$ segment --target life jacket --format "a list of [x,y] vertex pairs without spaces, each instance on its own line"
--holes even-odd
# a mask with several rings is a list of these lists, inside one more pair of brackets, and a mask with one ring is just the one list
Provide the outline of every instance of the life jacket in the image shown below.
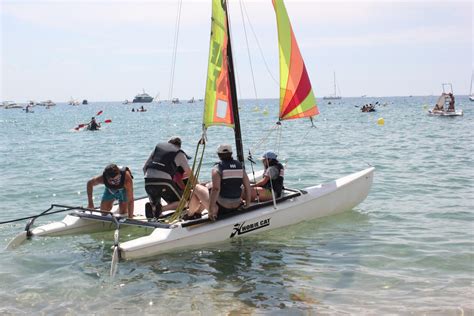
[[124,188],[125,177],[127,170],[130,174],[132,179],[133,179],[133,176],[129,168],[127,167],[119,167],[121,178],[120,183],[116,185],[113,185],[108,182],[108,178],[104,172],[103,175],[103,181],[105,186],[109,189],[115,191]]
[[269,168],[274,167],[278,169],[279,173],[278,177],[276,179],[272,179],[267,182],[263,187],[267,189],[271,189],[273,186],[273,189],[276,195],[276,197],[280,197],[282,193],[283,189],[284,173],[284,168],[282,164],[278,162],[276,162],[269,166]]
[[182,150],[178,148],[174,145],[169,143],[160,143],[156,145],[153,155],[152,160],[147,164],[145,169],[149,168],[159,170],[169,174],[172,179],[176,173],[177,167],[175,161],[175,157],[181,152],[185,154]]
[[89,130],[97,130],[99,126],[97,122],[95,121],[91,121],[90,125],[89,126]]
[[230,160],[220,161],[217,165],[221,178],[220,193],[220,197],[229,199],[233,199],[240,198],[241,194],[241,186],[243,183],[243,173],[244,171],[240,162],[234,159]]

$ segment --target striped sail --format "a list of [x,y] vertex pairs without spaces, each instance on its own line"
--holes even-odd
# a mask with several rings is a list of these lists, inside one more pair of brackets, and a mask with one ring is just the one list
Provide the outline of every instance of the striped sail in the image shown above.
[[226,12],[226,0],[212,0],[212,15],[211,36],[209,49],[208,70],[205,97],[205,105],[203,121],[203,126],[206,130],[209,126],[220,125],[234,127],[234,123],[228,70],[228,58],[227,54],[228,34]]
[[283,0],[272,0],[276,15],[277,21],[279,44],[280,76],[280,112],[279,116],[280,120],[294,119],[306,117],[311,117],[319,114],[309,77],[294,34],[290,22]]

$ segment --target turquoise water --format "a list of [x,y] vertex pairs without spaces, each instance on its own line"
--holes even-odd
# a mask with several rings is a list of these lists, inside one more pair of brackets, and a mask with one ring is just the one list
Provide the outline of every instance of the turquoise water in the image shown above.
[[[367,199],[353,210],[342,214],[217,245],[167,254],[145,260],[121,262],[115,279],[109,279],[112,233],[58,238],[36,238],[14,251],[3,251],[9,240],[24,228],[24,222],[0,225],[0,313],[97,314],[239,314],[397,314],[474,315],[474,170],[473,157],[474,103],[457,96],[458,107],[464,110],[464,117],[443,118],[426,116],[425,104],[434,104],[436,97],[398,97],[394,98],[348,98],[328,104],[321,100],[317,128],[311,128],[308,121],[283,122],[281,138],[272,134],[267,143],[254,150],[254,155],[279,146],[280,158],[287,160],[286,185],[301,188],[332,180],[372,165],[376,167],[373,187]],[[156,143],[177,134],[182,137],[184,149],[193,156],[201,129],[202,103],[174,105],[164,103],[145,106],[149,112],[131,113],[132,105],[106,102],[74,107],[62,104],[50,109],[35,107],[35,113],[27,114],[20,110],[0,110],[0,155],[3,169],[0,185],[0,221],[37,214],[53,203],[86,206],[85,181],[98,174],[110,162],[129,166],[135,174],[135,196],[145,196],[141,168]],[[241,115],[245,152],[253,148],[275,123],[277,115],[277,100],[262,100],[256,112],[254,100],[241,102]],[[211,128],[208,133],[209,140],[201,178],[208,178],[218,143],[232,141],[232,131],[226,128]],[[100,110],[105,111],[98,118],[113,120],[100,132],[74,132],[73,127],[88,120]],[[376,101],[388,105],[377,107],[376,113],[362,113],[354,106]],[[59,214],[37,221],[41,224],[60,219],[64,216]],[[377,118],[385,118],[385,126],[377,126]],[[99,202],[101,189],[95,189],[95,198]]]

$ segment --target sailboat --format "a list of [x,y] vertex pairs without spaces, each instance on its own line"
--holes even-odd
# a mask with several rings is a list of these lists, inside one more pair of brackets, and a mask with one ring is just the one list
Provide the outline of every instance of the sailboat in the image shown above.
[[[57,236],[115,229],[111,273],[114,274],[117,259],[133,259],[154,256],[164,252],[191,247],[196,247],[246,236],[350,210],[360,203],[367,197],[373,181],[374,168],[370,167],[327,183],[312,186],[302,189],[285,188],[282,196],[271,201],[256,203],[245,209],[220,215],[217,221],[210,221],[205,210],[201,219],[185,220],[178,216],[175,220],[161,221],[147,221],[144,215],[147,197],[135,200],[135,218],[126,219],[116,215],[104,215],[97,210],[54,205],[39,216],[57,212],[70,212],[62,221],[33,228],[32,223],[38,216],[32,219],[23,232],[10,242],[7,248],[12,249],[19,245],[26,239],[35,236]],[[212,0],[212,20],[203,124],[203,136],[206,136],[206,130],[212,126],[230,127],[234,130],[237,159],[244,165],[244,158],[235,77],[228,17],[227,0]],[[282,0],[272,0],[277,19],[280,59],[280,107],[279,122],[296,119],[311,119],[319,113],[307,71],[299,49],[284,5]],[[122,242],[120,240],[120,228],[134,226],[144,227],[148,232],[145,236]]]
[[474,101],[473,87],[472,89],[473,85],[474,71],[473,71],[471,75],[471,81],[470,90],[469,97],[470,101]]
[[334,83],[334,94],[328,96],[324,96],[323,99],[326,100],[337,100],[341,99],[341,96],[338,96],[337,93],[336,76],[335,72],[333,73]]

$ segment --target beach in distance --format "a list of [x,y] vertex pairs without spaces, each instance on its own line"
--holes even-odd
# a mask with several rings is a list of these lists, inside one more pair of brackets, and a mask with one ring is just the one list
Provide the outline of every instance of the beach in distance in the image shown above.
[[[343,213],[221,243],[167,253],[145,259],[120,262],[116,278],[109,277],[114,231],[79,236],[34,238],[13,251],[3,250],[11,239],[24,229],[27,221],[0,225],[0,314],[68,314],[247,315],[271,314],[374,315],[398,314],[431,315],[474,315],[474,167],[474,104],[466,96],[456,95],[456,109],[462,109],[465,115],[457,117],[436,117],[427,115],[439,96],[371,97],[343,98],[339,100],[316,99],[320,113],[315,119],[313,128],[309,119],[282,121],[281,135],[272,134],[262,146],[257,144],[278,121],[279,99],[239,100],[240,116],[245,157],[251,151],[255,158],[267,150],[277,151],[279,160],[286,162],[285,186],[301,189],[333,180],[371,166],[375,167],[374,182],[367,198],[357,207]],[[75,106],[60,102],[50,108],[35,106],[32,114],[20,109],[0,109],[0,155],[3,169],[0,184],[0,221],[39,214],[53,203],[87,207],[86,182],[110,163],[128,166],[134,175],[135,197],[145,196],[142,167],[156,144],[178,135],[182,140],[182,149],[193,157],[202,132],[203,100],[194,103],[172,104],[166,101],[137,104],[88,100],[90,104]],[[225,127],[209,127],[200,181],[209,180],[212,166],[217,161],[216,148],[220,143],[229,143],[235,148],[233,130]],[[99,131],[75,130],[78,125],[88,123],[93,115],[103,125]],[[57,214],[37,220],[37,225],[61,220],[65,214]],[[370,103],[375,104],[375,112],[362,113],[360,107]],[[96,187],[94,194],[96,203],[101,199],[102,190]],[[141,232],[132,230],[123,238],[131,238]],[[143,105],[147,112],[131,111]],[[261,162],[256,160],[255,170],[262,170]]]

